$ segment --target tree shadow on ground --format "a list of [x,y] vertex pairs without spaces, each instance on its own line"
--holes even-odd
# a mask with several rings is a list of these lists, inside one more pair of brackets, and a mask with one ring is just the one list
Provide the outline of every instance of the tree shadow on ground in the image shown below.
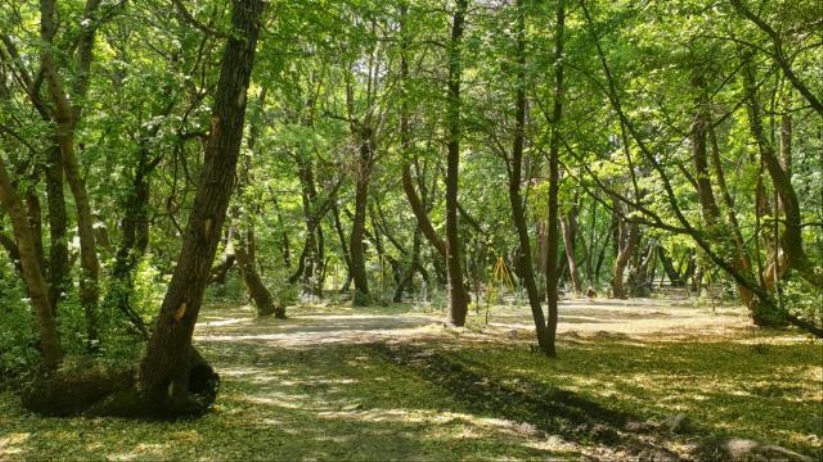
[[[440,352],[423,349],[414,345],[378,343],[370,346],[376,356],[408,368],[425,380],[432,382],[447,390],[460,402],[476,413],[527,423],[550,435],[558,435],[569,441],[585,445],[595,444],[605,446],[620,454],[637,458],[647,458],[667,460],[678,460],[680,455],[646,438],[639,438],[638,429],[628,431],[629,423],[639,423],[641,417],[625,412],[606,408],[600,404],[572,392],[521,378],[512,383],[504,383],[500,380],[478,373]],[[649,433],[646,428],[641,433]]]

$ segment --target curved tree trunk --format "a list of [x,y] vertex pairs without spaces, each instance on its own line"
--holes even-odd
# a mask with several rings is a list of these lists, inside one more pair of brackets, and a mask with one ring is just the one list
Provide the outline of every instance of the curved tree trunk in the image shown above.
[[788,265],[795,270],[812,285],[819,288],[823,288],[823,274],[816,273],[803,247],[802,230],[802,217],[800,211],[799,201],[788,172],[783,168],[774,147],[765,134],[761,119],[761,110],[758,102],[754,71],[749,63],[744,68],[744,82],[748,100],[750,130],[758,146],[761,158],[768,172],[783,208],[785,216],[783,233],[780,242],[788,260]]
[[44,366],[47,371],[55,370],[60,362],[62,355],[52,308],[50,302],[47,286],[41,269],[34,236],[29,223],[26,209],[16,192],[7,171],[2,157],[0,155],[0,204],[10,217],[17,242],[17,248],[29,298],[34,312],[40,339]]
[[509,197],[512,210],[512,218],[517,232],[519,245],[516,260],[519,275],[526,289],[532,314],[536,329],[536,334],[541,351],[545,354],[551,356],[555,355],[554,347],[541,305],[542,301],[537,287],[532,260],[532,253],[521,190],[525,137],[527,103],[526,88],[525,13],[523,0],[518,0],[516,5],[517,13],[516,47],[518,64],[517,89],[515,93],[516,123],[512,151],[508,160],[509,188]]
[[274,300],[270,292],[263,282],[256,268],[256,263],[252,256],[248,251],[249,246],[249,242],[253,242],[253,236],[247,233],[246,237],[242,236],[237,240],[237,245],[235,251],[238,266],[250,296],[255,304],[257,316],[261,317],[273,315],[277,318],[282,319],[286,319],[285,307]]

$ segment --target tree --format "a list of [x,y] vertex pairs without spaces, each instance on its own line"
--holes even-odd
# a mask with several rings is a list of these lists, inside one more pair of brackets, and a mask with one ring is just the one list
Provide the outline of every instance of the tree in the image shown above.
[[468,4],[468,0],[455,0],[455,8],[452,19],[451,37],[448,47],[447,136],[446,212],[446,246],[449,287],[449,308],[448,323],[457,326],[464,326],[468,309],[469,296],[464,284],[461,257],[461,242],[458,224],[458,200],[460,153],[461,133],[462,129],[461,114],[462,45]]
[[[144,400],[161,410],[172,414],[190,412],[192,408],[192,398],[189,392],[191,371],[189,367],[192,332],[202,303],[203,294],[219,240],[234,182],[234,176],[241,144],[249,85],[263,6],[262,0],[232,0],[231,33],[226,42],[212,113],[210,133],[205,149],[205,158],[191,215],[188,222],[182,248],[170,283],[144,357],[139,368],[138,388]],[[196,403],[193,409],[200,409]]]
[[46,283],[42,273],[35,245],[35,237],[29,224],[26,210],[19,197],[9,175],[2,157],[0,157],[0,204],[10,215],[12,222],[23,275],[37,323],[37,327],[41,343],[44,370],[50,372],[57,368],[62,357],[62,353],[58,336],[53,312]]

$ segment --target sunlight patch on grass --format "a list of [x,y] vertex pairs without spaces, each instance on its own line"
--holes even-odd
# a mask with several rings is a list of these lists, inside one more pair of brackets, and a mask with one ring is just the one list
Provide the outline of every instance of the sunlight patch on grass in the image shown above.
[[19,446],[26,442],[31,437],[31,433],[13,433],[0,438],[0,460],[5,460],[5,458],[13,455],[22,453],[23,449]]
[[128,452],[111,454],[106,457],[109,460],[120,462],[129,462],[135,460],[157,459],[162,458],[168,445],[164,444],[154,444],[140,443],[135,448]]

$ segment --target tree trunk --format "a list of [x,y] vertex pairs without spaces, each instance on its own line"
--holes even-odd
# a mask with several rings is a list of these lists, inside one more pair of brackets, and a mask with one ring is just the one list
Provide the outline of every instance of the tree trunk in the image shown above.
[[706,85],[701,74],[701,70],[697,69],[693,78],[693,85],[699,93],[696,99],[696,111],[691,132],[693,160],[695,172],[698,197],[701,207],[703,218],[707,227],[711,228],[717,225],[720,216],[720,212],[715,199],[708,167],[707,144],[707,136],[709,128],[708,103],[704,94]]
[[36,192],[34,183],[27,187],[25,195],[25,202],[29,224],[34,239],[35,249],[38,259],[39,266],[44,273],[44,277],[46,277],[47,264],[45,257],[42,236],[42,209],[39,198]]
[[235,251],[238,266],[250,296],[255,304],[257,316],[262,317],[273,315],[279,319],[286,319],[285,307],[280,302],[275,302],[270,292],[263,282],[256,268],[256,263],[248,251],[251,236],[248,235],[244,236],[240,232],[241,236],[237,241],[237,245]]
[[541,351],[548,355],[554,355],[553,344],[549,344],[549,334],[533,269],[531,245],[530,241],[521,191],[527,105],[526,86],[525,15],[523,0],[517,0],[517,17],[516,44],[518,67],[515,100],[515,130],[512,150],[507,170],[509,175],[509,197],[512,210],[512,218],[517,232],[519,245],[516,259],[520,277],[527,292],[536,330],[536,334]]
[[766,136],[762,124],[757,94],[757,88],[753,70],[751,65],[744,65],[744,82],[748,100],[750,130],[758,146],[762,161],[765,165],[785,212],[784,231],[781,237],[781,245],[787,257],[789,266],[798,271],[799,275],[815,287],[823,288],[823,274],[817,274],[803,247],[802,230],[802,219],[797,195],[787,171],[783,168],[772,144]]
[[340,292],[343,293],[348,292],[351,282],[352,276],[352,266],[350,254],[344,229],[343,228],[340,216],[339,208],[336,201],[332,201],[331,207],[334,221],[335,229],[339,239],[344,258],[344,262],[346,267],[347,273],[346,280],[342,286]]
[[301,159],[298,167],[301,186],[304,217],[306,228],[306,236],[305,251],[301,256],[302,261],[300,265],[302,276],[303,291],[308,294],[316,296],[322,296],[322,287],[319,280],[323,263],[321,248],[322,235],[320,229],[320,221],[317,189],[315,185],[315,174],[310,162]]
[[414,233],[412,250],[411,255],[411,259],[405,271],[401,277],[399,283],[397,284],[393,298],[393,303],[401,303],[403,294],[407,291],[407,289],[412,283],[415,272],[417,272],[421,265],[420,260],[421,232],[419,228],[416,228]]
[[557,63],[555,77],[554,102],[551,121],[552,129],[549,151],[549,179],[547,233],[546,292],[548,308],[548,318],[546,326],[546,338],[540,345],[542,351],[548,356],[552,357],[556,356],[556,349],[555,345],[557,324],[559,316],[558,307],[559,296],[558,291],[559,282],[558,257],[559,231],[559,205],[558,201],[559,189],[559,156],[561,140],[561,128],[560,123],[562,119],[564,88],[564,66],[562,65],[565,29],[565,5],[563,0],[559,0],[556,7],[555,62]]
[[16,240],[27,291],[34,313],[40,340],[44,367],[46,371],[52,371],[56,369],[60,362],[62,354],[56,328],[55,320],[48,293],[48,289],[41,269],[34,236],[28,221],[27,212],[14,187],[6,169],[4,160],[0,155],[0,204],[10,216]]
[[464,285],[461,254],[461,244],[458,220],[458,199],[461,128],[461,114],[462,44],[468,0],[456,0],[456,7],[453,17],[451,39],[448,48],[448,75],[447,144],[446,206],[446,239],[448,284],[449,292],[449,306],[448,323],[455,326],[464,326],[468,308],[468,293]]
[[[371,302],[367,277],[364,239],[365,235],[366,213],[368,198],[369,172],[368,161],[362,160],[358,164],[358,170],[355,185],[355,210],[352,219],[352,226],[350,235],[349,246],[351,261],[351,274],[354,284],[355,294],[353,300],[354,306],[368,306]],[[364,151],[368,151],[367,141],[362,141],[361,150],[361,157]]]
[[150,168],[147,147],[141,147],[138,160],[138,165],[135,170],[131,189],[126,200],[125,213],[122,219],[122,241],[116,254],[106,298],[102,305],[107,308],[115,308],[121,311],[141,335],[148,340],[149,334],[148,329],[142,318],[133,308],[130,301],[134,286],[134,280],[133,273],[145,253],[148,246],[148,232],[150,187],[148,175],[153,167]]
[[658,252],[658,256],[660,260],[664,270],[669,280],[672,287],[682,287],[683,283],[678,272],[675,268],[671,258],[665,248],[660,247]]
[[[612,298],[619,299],[626,299],[628,295],[625,286],[625,279],[624,274],[629,261],[635,251],[640,239],[639,225],[635,223],[630,223],[620,220],[619,226],[618,251],[613,265],[611,282],[612,292]],[[617,202],[614,207],[618,207]]]
[[[56,7],[55,0],[41,0],[41,39],[43,43],[41,54],[41,63],[43,74],[53,101],[56,139],[61,151],[62,165],[75,202],[80,243],[80,254],[82,272],[80,280],[80,300],[86,316],[87,340],[90,349],[95,349],[99,341],[97,314],[99,293],[99,264],[90,202],[78,160],[75,154],[75,129],[80,118],[81,106],[71,106],[60,77],[52,48],[56,29]],[[75,88],[78,92],[73,96],[78,100],[84,99],[87,88],[88,74],[92,55],[95,27],[90,27],[81,34],[77,53],[80,64],[79,75]],[[100,1],[87,3],[90,10],[86,12],[88,18],[92,16]]]
[[185,367],[191,347],[191,338],[200,308],[209,273],[220,237],[234,183],[236,167],[242,139],[248,89],[263,6],[262,0],[232,0],[232,33],[225,46],[211,119],[211,131],[206,144],[204,160],[191,214],[188,221],[180,254],[145,355],[139,366],[138,389],[141,393],[143,404],[152,406],[154,413],[161,415],[177,415],[203,411],[202,405],[192,402],[189,370]]
[[573,287],[574,292],[578,294],[582,293],[582,284],[580,278],[575,252],[575,246],[577,234],[577,209],[576,205],[567,215],[564,219],[560,220],[560,226],[562,231],[565,253],[569,270],[570,277]]
[[56,313],[61,300],[71,287],[69,260],[67,225],[68,221],[65,201],[61,149],[56,143],[47,149],[45,170],[48,214],[50,244],[49,251],[49,298],[52,309]]

